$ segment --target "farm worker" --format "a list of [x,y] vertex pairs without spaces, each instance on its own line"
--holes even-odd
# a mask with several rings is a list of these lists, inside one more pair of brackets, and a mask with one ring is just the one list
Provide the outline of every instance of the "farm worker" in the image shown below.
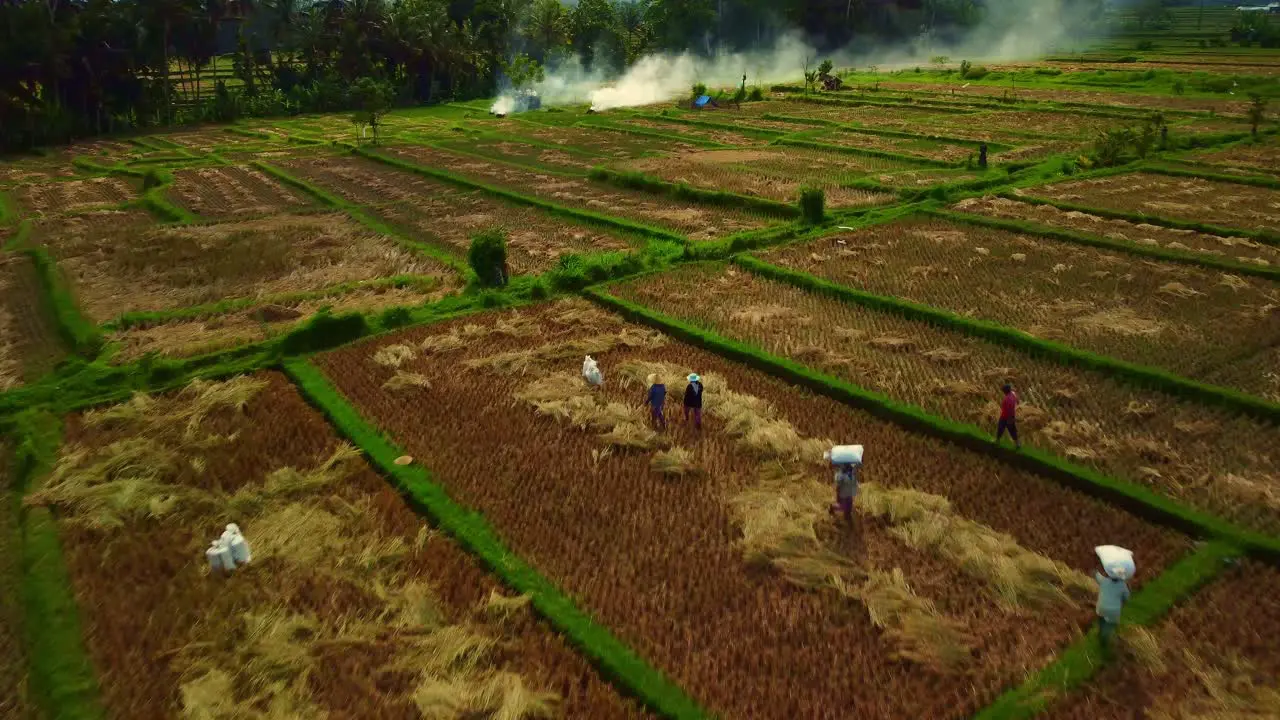
[[658,374],[650,374],[647,379],[648,387],[646,401],[650,408],[652,421],[656,429],[666,429],[666,422],[664,412],[664,407],[666,395],[666,388]]
[[834,475],[834,481],[836,493],[836,501],[829,509],[829,513],[833,515],[838,512],[843,512],[847,523],[852,524],[853,519],[852,515],[854,500],[858,491],[858,479],[857,474],[862,464],[862,446],[849,446],[840,448],[835,448],[824,455],[836,465],[836,471]]
[[998,443],[1002,439],[1004,432],[1008,431],[1017,448],[1020,448],[1016,422],[1016,411],[1019,401],[1018,397],[1010,384],[1005,384],[1002,388],[1004,395],[1001,406],[996,438]]
[[587,383],[594,387],[598,387],[602,386],[603,378],[596,361],[591,356],[586,356],[583,365],[583,376]]
[[1131,595],[1126,582],[1132,576],[1135,570],[1131,551],[1115,546],[1098,546],[1095,551],[1102,563],[1104,572],[1095,572],[1095,579],[1099,587],[1098,596],[1095,609],[1099,619],[1100,638],[1104,646],[1108,645],[1117,627],[1122,609]]
[[684,420],[687,425],[691,413],[693,415],[695,426],[700,431],[701,427],[703,394],[703,386],[700,377],[696,372],[688,376],[688,384],[685,391],[684,400]]

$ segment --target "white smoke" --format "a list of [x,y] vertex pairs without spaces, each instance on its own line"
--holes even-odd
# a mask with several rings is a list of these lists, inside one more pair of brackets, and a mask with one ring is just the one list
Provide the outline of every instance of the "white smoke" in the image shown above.
[[[1074,37],[1075,32],[1087,22],[1083,8],[1089,4],[1078,0],[988,0],[982,25],[967,32],[963,40],[955,43],[939,43],[923,35],[910,42],[820,53],[795,33],[784,34],[771,47],[742,52],[721,52],[710,57],[689,52],[646,55],[619,75],[601,71],[588,72],[574,59],[546,71],[545,79],[529,86],[546,106],[589,103],[596,111],[653,104],[688,95],[691,87],[699,82],[711,88],[738,87],[745,73],[750,86],[799,81],[806,66],[813,71],[823,59],[830,59],[837,68],[876,66],[883,70],[927,66],[932,58],[943,54],[956,62],[965,58],[977,64],[1035,59]],[[497,98],[490,111],[503,114],[521,109],[512,92],[506,91]]]

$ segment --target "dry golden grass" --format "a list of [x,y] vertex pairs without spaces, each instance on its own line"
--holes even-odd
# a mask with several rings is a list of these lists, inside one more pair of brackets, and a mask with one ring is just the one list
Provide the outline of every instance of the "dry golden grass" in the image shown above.
[[[449,622],[429,584],[407,576],[405,561],[424,546],[430,532],[424,525],[415,539],[383,532],[374,498],[345,499],[337,493],[344,481],[363,468],[360,451],[341,443],[312,468],[280,467],[230,493],[180,484],[179,471],[201,473],[200,451],[237,443],[238,431],[221,436],[207,431],[208,419],[243,410],[267,384],[249,377],[222,382],[195,381],[185,391],[163,399],[138,395],[128,402],[86,414],[85,424],[129,432],[123,439],[101,448],[70,448],[61,456],[50,483],[27,501],[57,507],[65,522],[84,522],[96,527],[117,528],[144,521],[163,522],[181,514],[184,522],[213,527],[230,515],[252,529],[253,562],[238,574],[270,573],[274,582],[288,583],[305,575],[325,577],[369,590],[374,602],[309,615],[270,598],[242,612],[230,627],[220,618],[209,623],[229,631],[177,649],[173,661],[182,679],[180,697],[186,718],[326,718],[329,712],[318,704],[313,678],[322,672],[322,651],[336,647],[376,650],[378,673],[408,673],[413,679],[401,699],[418,705],[426,717],[546,717],[555,707],[556,695],[530,689],[521,677],[501,670],[497,641],[463,622]],[[529,599],[498,597],[476,607],[475,614],[510,616]]]
[[931,602],[916,595],[908,585],[901,568],[894,568],[892,572],[870,571],[862,586],[855,589],[840,581],[836,587],[842,594],[859,599],[866,605],[872,622],[897,643],[896,657],[945,671],[957,671],[972,660],[973,638],[965,632],[961,624],[940,614]]
[[985,582],[994,596],[1010,608],[1027,606],[1042,607],[1053,602],[1087,601],[1094,589],[1093,581],[1082,573],[1059,562],[1025,549],[1009,536],[955,514],[946,498],[910,489],[887,489],[872,483],[863,483],[857,501],[857,506],[869,514],[887,519],[894,525],[891,532],[910,547],[933,552],[947,559],[964,572]]
[[129,311],[163,310],[200,305],[239,297],[263,297],[318,290],[347,283],[401,275],[448,277],[448,270],[435,261],[405,250],[396,242],[355,224],[343,215],[278,216],[248,221],[204,225],[155,227],[141,231],[111,228],[96,234],[77,248],[63,247],[60,234],[46,238],[62,266],[76,281],[76,290],[87,314],[102,323]]
[[362,288],[336,296],[324,297],[283,306],[297,317],[261,318],[259,307],[200,319],[176,321],[149,326],[138,326],[108,334],[110,340],[121,344],[120,350],[112,357],[112,362],[133,362],[151,351],[163,356],[188,357],[275,338],[304,322],[323,307],[329,307],[333,313],[356,312],[376,312],[392,307],[416,307],[438,299],[452,291],[453,286],[447,282],[428,292],[413,288]]
[[680,447],[675,447],[668,450],[660,451],[654,454],[649,465],[654,471],[664,475],[681,477],[697,472],[696,458],[690,450]]

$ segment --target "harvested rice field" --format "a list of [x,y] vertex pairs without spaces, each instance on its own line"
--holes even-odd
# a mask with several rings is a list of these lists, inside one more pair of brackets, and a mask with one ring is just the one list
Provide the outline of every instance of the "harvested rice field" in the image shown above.
[[277,160],[273,163],[292,175],[312,183],[350,203],[373,206],[396,202],[420,203],[439,191],[440,184],[417,175],[360,157],[343,156],[317,157],[305,157]]
[[136,198],[139,190],[133,183],[117,177],[95,177],[83,179],[73,179],[24,185],[13,188],[10,192],[17,202],[20,213],[37,216],[66,213],[104,206],[117,206]]
[[1249,175],[1268,174],[1275,175],[1280,173],[1280,142],[1272,137],[1261,141],[1236,144],[1224,149],[1199,151],[1185,155],[1182,159],[1210,165],[1215,171]]
[[1091,683],[1051,704],[1042,717],[1058,720],[1117,720],[1137,717],[1162,718],[1280,718],[1280,646],[1272,641],[1280,622],[1280,572],[1275,567],[1245,560],[1232,568],[1182,606],[1176,608],[1153,629],[1129,628],[1121,635],[1118,652],[1121,660],[1104,669]]
[[50,371],[65,354],[56,324],[48,309],[42,305],[40,282],[35,267],[27,257],[6,253],[0,255],[0,392],[38,379]]
[[[1040,101],[1084,103],[1140,110],[1153,109],[1163,109],[1243,115],[1247,108],[1249,101],[1218,97],[1184,97],[1166,94],[1123,92],[1112,92],[1079,88],[1049,88],[1019,87],[1016,94],[1021,98]],[[991,86],[931,83],[894,82],[883,84],[885,90],[903,91],[932,98],[957,96],[975,99],[997,101],[1002,98],[1003,88]]]
[[889,195],[842,187],[842,185],[868,176],[914,169],[911,164],[896,160],[836,154],[800,148],[770,148],[743,150],[704,150],[667,157],[644,158],[615,165],[620,170],[645,173],[667,181],[744,194],[790,203],[797,202],[802,186],[815,186],[824,188],[827,203],[833,207],[854,207],[890,203],[894,198]]
[[621,160],[668,152],[685,151],[699,149],[699,145],[672,139],[625,133],[592,126],[562,126],[507,118],[509,119],[479,121],[474,124],[476,128],[489,133],[508,134],[515,139],[528,138],[551,145],[571,150],[590,152],[605,158]]
[[[413,329],[320,356],[315,362],[360,411],[427,467],[455,500],[484,514],[512,551],[532,562],[639,653],[718,715],[757,718],[834,717],[855,708],[859,717],[967,717],[1081,633],[1092,616],[1092,548],[1079,540],[1102,529],[1145,559],[1139,585],[1190,548],[1187,539],[987,457],[940,444],[623,321],[582,301],[564,301]],[[871,451],[853,526],[827,516],[830,482],[820,454],[835,439],[865,443]],[[709,408],[700,432],[683,422],[675,405],[690,369],[704,375]],[[659,374],[668,384],[669,431],[649,431],[639,404],[650,374]],[[577,370],[586,353],[600,360],[604,389],[588,390]],[[975,546],[1003,548],[995,553],[971,552]],[[1018,622],[1017,634],[999,629],[1008,622]]]
[[71,282],[85,314],[100,323],[130,312],[168,310],[212,303],[234,298],[261,297],[318,290],[345,283],[404,275],[444,278],[452,275],[441,263],[404,248],[396,241],[363,228],[342,214],[285,215],[206,225],[131,227],[125,224],[105,228],[79,217],[43,234],[42,238]]
[[419,306],[439,299],[456,289],[450,284],[423,277],[418,283],[400,287],[372,285],[303,300],[279,298],[274,302],[257,303],[228,312],[212,312],[204,316],[147,322],[143,321],[111,329],[106,339],[116,345],[111,359],[116,364],[135,362],[150,353],[169,358],[186,358],[230,349],[279,337],[305,322],[325,307],[337,314],[352,312],[378,313],[390,308]]
[[692,138],[733,147],[755,147],[767,145],[769,140],[760,136],[712,127],[691,125],[685,123],[671,122],[656,118],[634,117],[624,117],[617,122],[620,128],[634,128],[646,131]]
[[571,254],[588,255],[601,252],[626,251],[640,244],[617,233],[597,227],[576,224],[527,206],[520,206],[496,200],[481,191],[469,191],[441,185],[440,192],[421,202],[383,205],[375,211],[378,216],[409,231],[413,236],[437,244],[465,261],[472,235],[491,228],[502,228],[507,234],[508,261],[513,275],[541,273],[554,267],[561,257]]
[[182,170],[174,173],[175,181],[170,194],[178,204],[203,217],[223,219],[236,216],[263,215],[307,208],[312,202],[300,191],[284,186],[257,169],[239,166]]
[[470,153],[501,162],[506,162],[548,171],[582,174],[605,161],[608,157],[569,147],[561,148],[549,147],[550,143],[536,144],[515,141],[507,137],[498,136],[467,140],[442,141],[439,146],[449,150]]
[[952,209],[996,218],[1034,222],[1052,228],[1061,228],[1100,236],[1125,243],[1133,243],[1139,246],[1202,254],[1218,258],[1267,267],[1280,267],[1280,247],[1240,237],[1222,236],[1185,229],[1172,228],[1103,217],[1079,211],[1061,209],[1051,205],[1036,204],[997,196],[965,199],[953,205]]
[[1014,191],[1019,194],[1082,206],[1099,208],[1247,230],[1266,230],[1280,234],[1280,191],[1254,186],[1195,178],[1137,172],[1099,178],[1068,181]]
[[[597,676],[582,658],[532,615],[526,597],[512,596],[451,541],[421,519],[301,397],[281,374],[267,373],[215,382],[198,381],[168,396],[137,396],[123,404],[91,410],[68,419],[65,445],[50,475],[25,503],[55,510],[72,585],[80,602],[85,642],[100,679],[103,704],[112,718],[233,717],[547,717],[642,718],[646,714]],[[229,574],[211,570],[203,552],[229,522],[237,523],[249,543],[253,561]]]
[[711,264],[684,266],[678,270],[611,287],[612,293],[714,332],[753,345],[946,418],[994,432],[999,414],[1000,386],[1011,381],[1020,395],[1019,425],[1024,443],[1153,489],[1260,531],[1280,533],[1280,427],[1121,383],[1101,373],[1067,367],[951,330],[819,296],[733,267]]
[[472,179],[559,203],[570,207],[638,221],[685,234],[694,240],[710,240],[741,231],[754,229],[777,223],[776,219],[746,210],[692,204],[656,194],[621,189],[583,179],[547,175],[425,147],[399,147],[388,149],[388,154],[403,160],[459,174]]
[[[1040,237],[930,219],[911,219],[824,238],[761,254],[764,260],[874,293],[905,298],[970,317],[988,320],[1097,353],[1171,371],[1195,379],[1206,379],[1212,372],[1280,341],[1280,285],[1262,278],[1247,278],[1183,264],[1153,261]],[[1241,378],[1233,387],[1256,394],[1264,390],[1264,377]]]

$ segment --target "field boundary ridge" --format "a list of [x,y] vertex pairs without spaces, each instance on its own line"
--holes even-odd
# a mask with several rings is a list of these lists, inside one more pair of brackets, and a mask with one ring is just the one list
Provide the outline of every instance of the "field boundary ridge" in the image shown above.
[[47,718],[79,720],[100,720],[106,716],[101,702],[97,675],[84,643],[78,605],[64,557],[56,519],[47,507],[21,507],[22,497],[51,470],[62,441],[61,419],[49,414],[28,412],[14,422],[16,445],[13,460],[13,497],[6,497],[5,502],[19,503],[21,585],[18,589],[21,600],[24,626],[22,636],[26,646],[32,698]]

